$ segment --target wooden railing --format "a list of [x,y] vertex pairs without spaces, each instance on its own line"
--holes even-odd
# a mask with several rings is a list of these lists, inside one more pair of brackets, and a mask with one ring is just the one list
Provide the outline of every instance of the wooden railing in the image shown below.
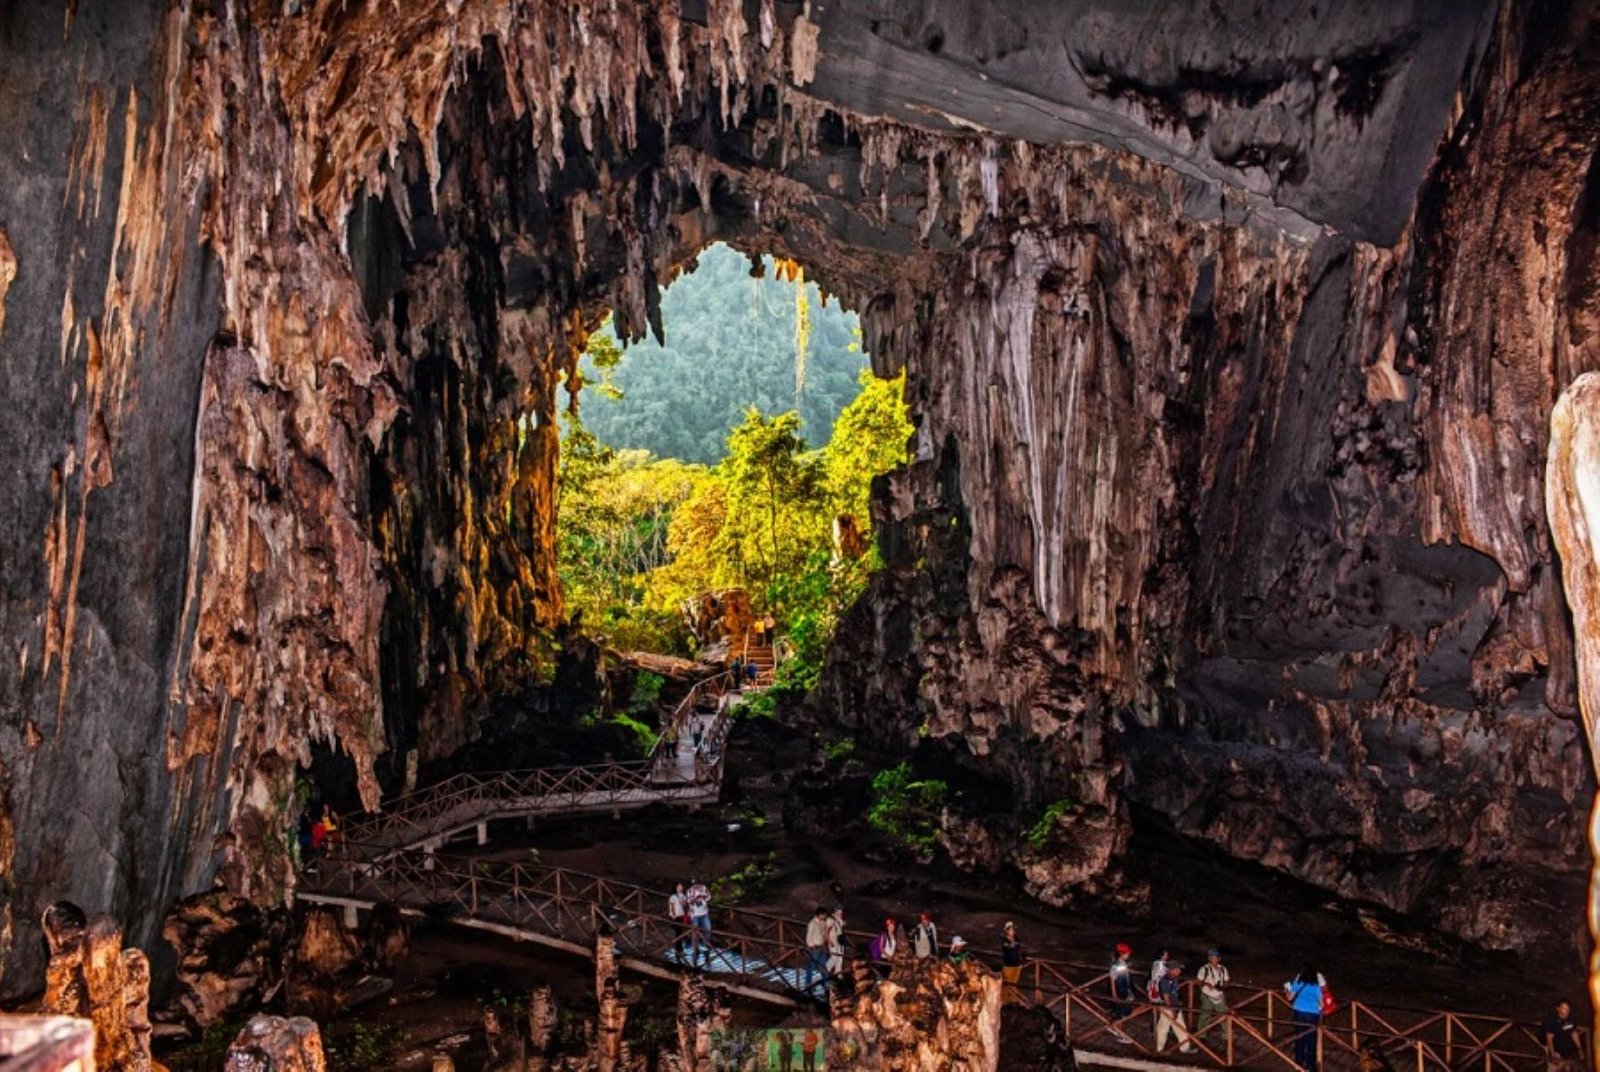
[[[753,910],[718,905],[709,948],[698,948],[694,934],[666,916],[667,893],[573,870],[537,864],[490,862],[409,851],[377,853],[356,845],[334,846],[318,874],[302,880],[302,898],[394,904],[562,940],[575,949],[587,949],[600,929],[612,932],[622,955],[667,965],[698,966],[725,981],[800,998],[821,996],[820,981],[806,988],[805,923]],[[1321,1068],[1360,1070],[1390,1066],[1398,1072],[1449,1072],[1479,1068],[1487,1072],[1533,1072],[1546,1064],[1537,1028],[1504,1018],[1352,1002],[1322,1020],[1314,1035]],[[1076,1046],[1154,1057],[1155,1008],[1140,999],[1118,1007],[1105,970],[1064,961],[1036,959],[1026,963],[1017,986],[1007,995],[1025,1005],[1047,1007],[1061,1018]],[[1199,989],[1191,979],[1180,988],[1185,1025],[1196,1051],[1180,1056],[1175,1037],[1161,1059],[1232,1068],[1295,1069],[1295,1040],[1300,1030],[1282,991],[1234,985],[1228,989],[1229,1008],[1202,1034],[1196,1032]],[[849,931],[851,949],[863,949],[871,935]],[[995,953],[974,954],[997,964]]]
[[[341,834],[344,842],[386,852],[431,843],[486,821],[515,816],[613,810],[659,802],[700,803],[714,798],[723,773],[725,744],[732,722],[727,710],[718,710],[686,768],[680,768],[677,747],[664,732],[646,759],[593,765],[481,773],[461,773],[388,802],[383,811],[347,820]],[[722,671],[698,681],[670,715],[667,724],[680,740],[688,735],[699,704],[719,699],[735,686],[732,671]]]

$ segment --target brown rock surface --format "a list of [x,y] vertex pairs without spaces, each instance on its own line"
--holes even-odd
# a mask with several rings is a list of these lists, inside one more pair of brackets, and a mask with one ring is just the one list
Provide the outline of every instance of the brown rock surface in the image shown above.
[[[607,308],[628,338],[659,320],[656,287],[714,238],[808,260],[817,279],[863,312],[864,341],[881,373],[906,368],[918,453],[873,504],[887,568],[845,623],[818,707],[880,754],[930,752],[984,790],[994,846],[1052,900],[1111,884],[1132,798],[1191,834],[1338,892],[1429,918],[1490,946],[1563,949],[1583,835],[1572,811],[1593,789],[1573,715],[1573,647],[1541,511],[1545,422],[1558,391],[1596,361],[1596,17],[1589,3],[1327,5],[1290,21],[1247,0],[1164,6],[1148,20],[1109,0],[1029,7],[879,0],[818,10],[562,0],[53,3],[21,6],[2,43],[0,214],[9,247],[0,387],[0,462],[22,489],[0,523],[0,807],[18,834],[4,910],[29,929],[45,898],[83,894],[147,935],[173,897],[221,884],[260,906],[282,903],[296,771],[323,749],[349,758],[349,790],[370,807],[406,770],[473,739],[485,701],[547,674],[563,605],[555,570],[556,405],[586,331]],[[8,993],[37,981],[37,941],[11,944]],[[1082,856],[1034,851],[1022,835],[1059,804],[1053,836]]]
[[325,1072],[326,1062],[319,1031],[315,1022],[302,1017],[284,1018],[257,1014],[250,1020],[230,1046],[223,1067],[225,1072]]
[[288,947],[290,920],[286,910],[263,909],[246,900],[220,890],[185,898],[173,907],[165,922],[162,935],[177,954],[176,985],[167,1012],[195,1032],[260,1007],[282,988]]
[[152,1067],[148,1010],[150,975],[148,960],[138,949],[123,949],[121,927],[107,915],[90,919],[76,905],[60,901],[46,910],[42,926],[51,951],[40,1010],[48,1014],[83,1018],[93,1023],[96,1066],[106,1072],[150,1072]]
[[830,1058],[842,1057],[844,1067],[872,1072],[993,1072],[1000,1067],[1001,980],[994,972],[974,962],[955,964],[942,960],[901,959],[887,980],[860,985],[854,998],[834,1002],[829,1036]]

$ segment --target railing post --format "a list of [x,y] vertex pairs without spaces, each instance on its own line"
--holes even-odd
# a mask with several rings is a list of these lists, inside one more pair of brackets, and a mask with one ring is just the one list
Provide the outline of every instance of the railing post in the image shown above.
[[1225,1015],[1226,1045],[1226,1064],[1231,1067],[1234,1063],[1234,1015],[1231,1011]]
[[1275,1025],[1274,1014],[1274,1003],[1275,993],[1269,990],[1266,997],[1267,1014],[1266,1035],[1267,1039],[1272,1040],[1275,1036],[1274,1029]]
[[1446,1013],[1445,1020],[1445,1062],[1447,1066],[1453,1065],[1453,1034],[1454,1016]]
[[476,825],[476,831],[477,845],[481,847],[487,844],[488,837],[487,830],[487,821],[479,821]]
[[469,877],[470,899],[470,913],[476,916],[478,909],[477,872],[474,864],[474,868]]
[[1424,1072],[1424,1065],[1423,1044],[1420,1040],[1415,1043],[1416,1063],[1416,1068],[1417,1072]]

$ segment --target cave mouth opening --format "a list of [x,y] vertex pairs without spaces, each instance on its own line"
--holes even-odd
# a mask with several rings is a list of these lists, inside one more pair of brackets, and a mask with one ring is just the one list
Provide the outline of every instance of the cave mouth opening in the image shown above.
[[[557,481],[558,569],[569,630],[624,655],[670,656],[726,665],[770,658],[778,692],[803,695],[816,681],[839,622],[881,563],[871,529],[870,504],[873,479],[907,464],[913,431],[901,374],[884,379],[870,369],[857,315],[812,279],[799,261],[713,241],[695,254],[659,296],[661,333],[627,344],[608,317],[591,335],[567,382],[568,404],[560,416],[561,451]],[[658,683],[648,677],[630,682],[632,710]]]

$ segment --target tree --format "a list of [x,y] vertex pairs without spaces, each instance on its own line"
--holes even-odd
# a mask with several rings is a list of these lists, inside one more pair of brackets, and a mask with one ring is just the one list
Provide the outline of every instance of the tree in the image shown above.
[[873,477],[904,465],[909,459],[908,444],[913,431],[904,397],[904,373],[891,380],[880,379],[864,369],[858,379],[860,390],[856,398],[840,412],[827,448],[825,465],[828,494],[836,510],[864,523],[869,513],[870,485]]
[[728,436],[728,456],[721,467],[729,484],[729,522],[746,562],[757,566],[757,575],[764,585],[771,586],[783,572],[796,572],[803,564],[808,551],[826,537],[827,509],[820,466],[799,434],[800,418],[794,411],[768,418],[753,406],[745,411],[744,422]]

